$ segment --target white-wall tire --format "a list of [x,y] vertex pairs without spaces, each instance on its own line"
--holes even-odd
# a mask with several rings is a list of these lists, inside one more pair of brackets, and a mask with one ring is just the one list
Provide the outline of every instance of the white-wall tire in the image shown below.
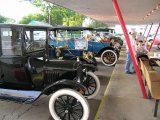
[[85,83],[84,81],[84,86],[86,86],[87,90],[86,90],[84,95],[87,99],[91,99],[95,97],[98,93],[100,89],[100,82],[98,77],[92,72],[87,72],[87,79]]
[[[70,96],[70,98],[71,96],[70,101],[72,97],[76,99],[79,104],[80,102],[81,107],[82,105],[83,110],[83,114],[80,119],[81,120],[88,120],[90,111],[89,108],[88,102],[86,100],[80,93],[71,89],[63,89],[56,91],[51,97],[49,101],[49,109],[51,116],[52,114],[53,119],[57,120],[61,120],[60,116],[58,116],[56,110],[55,111],[55,106],[59,97],[60,100],[60,97],[66,96]],[[67,114],[68,116],[67,111],[68,110],[64,110],[64,114]],[[65,104],[68,105],[69,105],[69,103]],[[76,112],[73,110],[72,110],[72,111]],[[65,101],[64,103],[66,103]]]
[[[118,57],[115,51],[113,50],[105,50],[101,55],[101,60],[104,65],[109,66],[114,66],[116,64]],[[107,62],[106,62],[107,59],[109,61]],[[106,60],[105,60],[105,59],[106,59]]]

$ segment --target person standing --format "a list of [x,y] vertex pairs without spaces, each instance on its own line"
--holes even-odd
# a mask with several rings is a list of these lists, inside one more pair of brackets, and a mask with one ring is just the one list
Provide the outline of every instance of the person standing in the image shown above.
[[143,37],[142,32],[140,32],[137,39],[139,40],[137,41],[143,41],[144,39],[144,35]]
[[144,45],[146,41],[144,35],[143,37],[142,32],[140,32],[137,38],[138,42],[140,41],[144,41],[143,42]]
[[[126,74],[130,74],[135,73],[135,71],[132,61],[131,55],[128,47],[126,43],[126,50],[127,56],[125,66],[125,72]],[[133,48],[134,51],[135,49],[136,43],[136,39],[135,35],[136,37],[135,33],[130,34],[132,33],[130,31],[129,36],[132,48]],[[130,70],[131,64],[132,66],[132,73]]]
[[149,51],[147,49],[145,46],[144,44],[143,46],[143,41],[138,41],[138,44],[136,50],[137,55],[136,53],[137,59],[139,62],[139,58],[143,57],[144,58],[148,58],[148,55],[147,55]]

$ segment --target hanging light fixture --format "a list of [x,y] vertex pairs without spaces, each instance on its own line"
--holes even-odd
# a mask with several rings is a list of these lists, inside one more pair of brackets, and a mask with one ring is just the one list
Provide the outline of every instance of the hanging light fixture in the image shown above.
[[160,9],[160,4],[158,4],[155,8],[150,11],[143,19],[144,20],[152,14],[159,9]]

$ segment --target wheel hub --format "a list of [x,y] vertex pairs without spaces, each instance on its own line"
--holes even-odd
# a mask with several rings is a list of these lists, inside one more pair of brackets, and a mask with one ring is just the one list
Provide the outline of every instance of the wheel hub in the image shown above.
[[66,108],[65,113],[68,113],[68,110]]
[[70,104],[68,104],[64,107],[66,115],[68,113],[72,113],[73,108],[72,107]]

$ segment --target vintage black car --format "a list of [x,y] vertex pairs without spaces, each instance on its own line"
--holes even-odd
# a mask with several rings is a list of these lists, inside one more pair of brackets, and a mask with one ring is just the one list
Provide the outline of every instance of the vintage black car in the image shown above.
[[23,103],[31,103],[38,99],[42,95],[48,95],[52,94],[49,103],[49,109],[52,116],[55,120],[65,120],[76,119],[87,120],[89,115],[89,107],[87,102],[84,96],[88,98],[92,98],[99,92],[100,85],[98,77],[91,72],[87,72],[81,61],[77,61],[51,60],[48,57],[47,43],[48,37],[48,27],[38,26],[21,25],[9,24],[0,24],[0,100],[13,101]]

